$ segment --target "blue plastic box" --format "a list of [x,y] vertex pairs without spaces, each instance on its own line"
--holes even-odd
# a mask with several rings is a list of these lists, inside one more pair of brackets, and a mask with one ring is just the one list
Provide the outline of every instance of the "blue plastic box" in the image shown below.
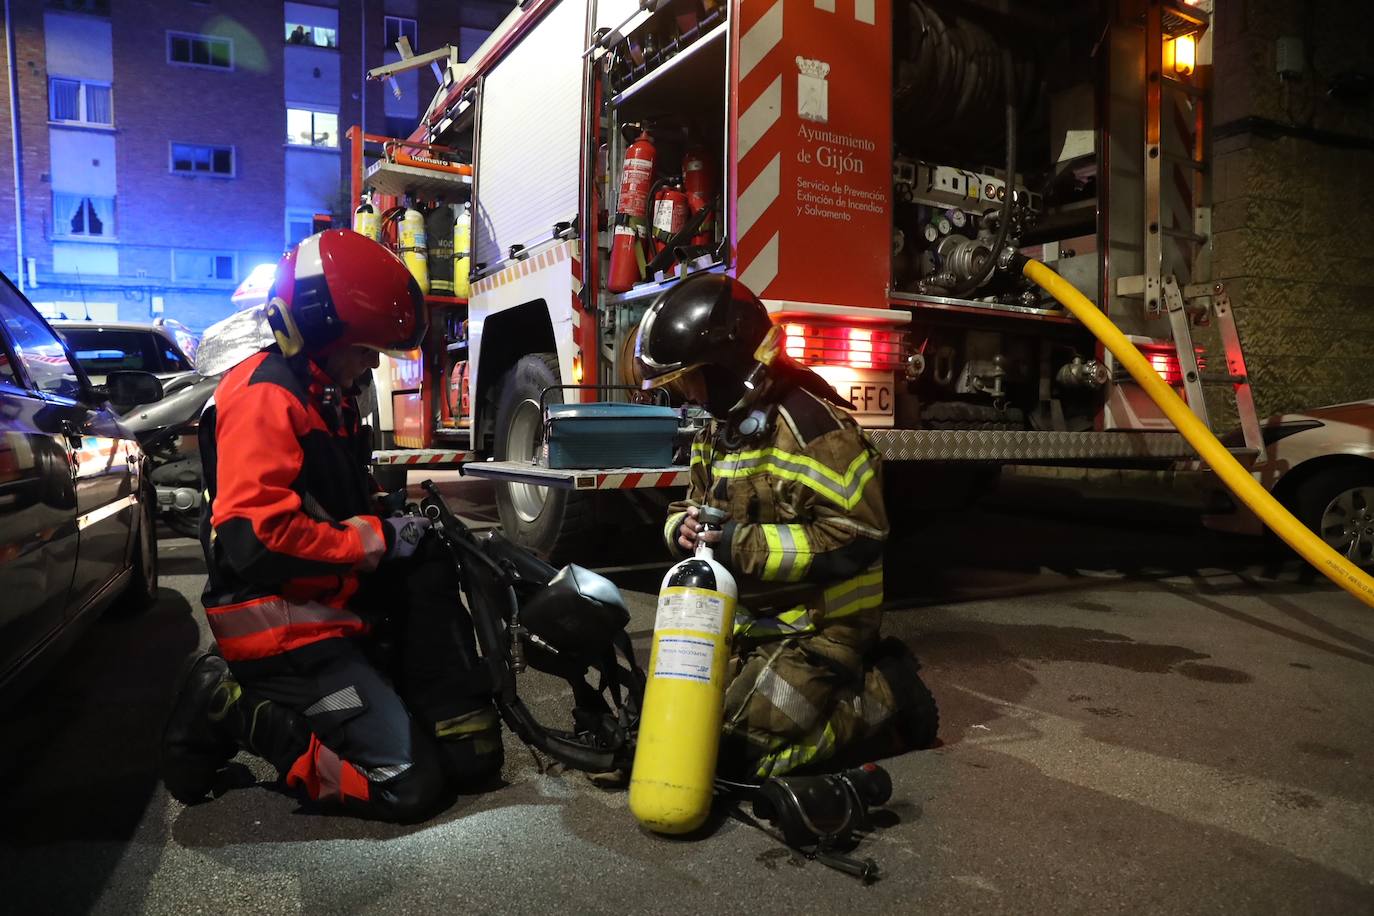
[[582,404],[552,404],[547,407],[548,429],[548,467],[562,469],[577,469],[603,467],[665,467],[671,464],[675,432],[678,426],[677,412],[666,406],[598,402]]

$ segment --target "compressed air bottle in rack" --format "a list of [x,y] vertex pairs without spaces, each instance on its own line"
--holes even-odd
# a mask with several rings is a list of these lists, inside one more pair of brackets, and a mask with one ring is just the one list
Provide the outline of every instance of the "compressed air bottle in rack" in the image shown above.
[[454,290],[453,295],[459,298],[468,298],[470,294],[471,246],[471,202],[465,202],[461,207],[454,223],[454,275],[453,282]]
[[403,261],[416,279],[423,293],[427,295],[431,292],[428,268],[428,249],[424,216],[412,206],[407,206],[401,222],[398,248]]
[[375,241],[380,241],[380,215],[372,202],[370,194],[366,194],[359,205],[355,210],[353,218],[353,230],[358,233]]
[[[659,597],[649,671],[629,789],[629,807],[640,824],[655,832],[677,834],[690,832],[704,823],[710,809],[723,715],[726,670],[738,591],[733,576],[714,556],[711,546],[698,539],[695,555],[671,567],[663,581]],[[699,516],[704,531],[720,530],[726,519],[724,510],[703,507]]]

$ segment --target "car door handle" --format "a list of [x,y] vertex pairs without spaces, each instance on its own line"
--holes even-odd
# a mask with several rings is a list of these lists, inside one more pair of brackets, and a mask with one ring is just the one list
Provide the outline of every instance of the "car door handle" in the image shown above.
[[71,448],[79,452],[83,448],[84,439],[80,429],[76,424],[70,421],[63,421],[61,428]]

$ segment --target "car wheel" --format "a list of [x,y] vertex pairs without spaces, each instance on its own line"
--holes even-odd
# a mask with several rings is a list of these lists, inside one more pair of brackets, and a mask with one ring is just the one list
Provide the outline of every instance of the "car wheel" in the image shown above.
[[[505,482],[496,487],[496,502],[503,530],[510,539],[554,562],[593,555],[597,549],[599,533],[592,493]],[[542,422],[538,401],[544,389],[560,384],[556,355],[547,353],[522,357],[502,380],[496,414],[495,458],[501,461],[530,461],[534,459],[542,439]],[[562,403],[561,393],[554,391],[547,398],[547,403]]]
[[156,496],[151,486],[145,485],[140,505],[140,516],[132,562],[132,577],[119,602],[121,611],[138,612],[152,607],[158,599],[159,581],[155,510]]
[[1293,495],[1293,507],[1298,518],[1335,550],[1351,562],[1364,569],[1374,569],[1374,467],[1341,466],[1322,471],[1300,483]]

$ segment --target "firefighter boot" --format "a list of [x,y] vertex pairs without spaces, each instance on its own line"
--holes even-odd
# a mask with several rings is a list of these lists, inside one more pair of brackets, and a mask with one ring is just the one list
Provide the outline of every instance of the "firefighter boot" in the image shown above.
[[225,709],[221,720],[228,733],[236,740],[239,747],[269,762],[283,779],[310,746],[311,731],[305,718],[289,707],[279,703],[261,699],[250,692],[240,691],[237,700]]
[[919,675],[920,664],[902,641],[888,636],[880,642],[875,651],[873,664],[865,679],[865,695],[881,688],[873,681],[881,680],[891,704],[891,716],[876,737],[881,741],[887,732],[888,754],[898,754],[909,750],[930,748],[935,742],[938,730],[939,716],[935,699]]
[[434,732],[446,776],[453,788],[462,791],[482,788],[500,774],[504,761],[504,752],[500,719],[494,707],[486,706],[436,723]]
[[203,799],[213,788],[217,773],[237,752],[238,744],[223,722],[225,712],[239,700],[240,692],[237,684],[229,674],[226,662],[219,656],[207,653],[190,663],[174,706],[163,732],[161,765],[163,781],[172,797],[185,804],[192,804]]

